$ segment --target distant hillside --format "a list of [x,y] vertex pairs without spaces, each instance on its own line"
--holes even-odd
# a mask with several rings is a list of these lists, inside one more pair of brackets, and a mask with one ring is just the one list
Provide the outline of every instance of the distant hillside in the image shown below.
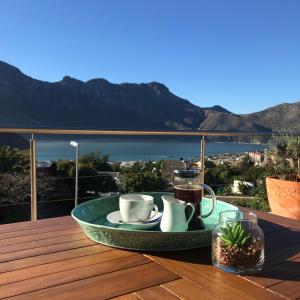
[[241,131],[251,131],[255,132],[264,131],[269,131],[269,128],[267,128],[254,122],[250,122],[239,115],[228,112],[218,111],[213,110],[209,109],[205,109],[205,120],[201,124],[200,129],[205,130],[208,128],[213,131],[240,131],[240,127],[244,129]]
[[246,115],[242,115],[243,119],[249,122],[256,123],[273,129],[274,130],[283,129],[281,128],[289,129],[293,129],[300,130],[300,101],[295,103],[289,104],[291,103],[285,103],[266,109],[262,111]]
[[18,126],[42,126],[117,129],[189,129],[199,127],[204,118],[204,113],[200,108],[172,94],[164,85],[154,82],[147,84],[112,84],[103,79],[94,79],[87,82],[83,82],[66,76],[62,81],[51,83],[33,79],[25,75],[15,68],[5,63],[0,63],[0,102],[5,109],[0,112],[0,123]]
[[229,131],[233,130],[240,131],[265,131],[271,129],[248,119],[232,113],[219,106],[215,106],[211,108],[201,108],[171,93],[167,87],[157,82],[134,84],[125,83],[121,84],[113,84],[104,79],[93,79],[85,82],[66,76],[61,81],[52,83],[41,81],[28,77],[18,69],[4,62],[0,62],[0,101],[2,109],[0,113],[0,126],[34,126],[66,128],[128,129],[153,130],[157,129],[164,130],[195,130],[199,129],[208,130]]
[[[175,95],[163,84],[156,82],[136,84],[127,83],[119,84],[113,84],[104,79],[93,79],[85,82],[66,76],[60,81],[52,83],[34,79],[24,74],[18,69],[0,60],[0,126],[43,127],[94,129],[179,130],[235,131],[245,131],[258,132],[276,130],[280,128],[293,128],[300,129],[300,101],[292,104],[287,103],[272,107],[256,113],[240,115],[232,113],[221,106],[216,105],[212,107],[199,107],[186,100]],[[16,143],[21,145],[24,141],[21,136],[15,136]]]
[[29,142],[21,136],[17,134],[0,133],[0,147],[3,146],[9,146],[20,149],[29,149]]

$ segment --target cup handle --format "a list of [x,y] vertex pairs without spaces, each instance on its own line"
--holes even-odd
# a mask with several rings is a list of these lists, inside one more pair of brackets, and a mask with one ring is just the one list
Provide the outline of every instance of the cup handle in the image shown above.
[[151,217],[150,215],[150,219],[152,219],[158,214],[159,210],[157,205],[155,204],[153,205],[154,211],[154,215]]
[[201,184],[206,191],[208,191],[212,198],[212,208],[210,212],[204,215],[201,215],[201,218],[205,218],[211,215],[214,210],[216,206],[216,197],[214,192],[209,186],[205,184]]
[[192,209],[192,211],[186,223],[187,223],[188,225],[191,220],[195,212],[195,206],[193,204],[189,203],[187,203],[185,207],[186,209],[189,205]]

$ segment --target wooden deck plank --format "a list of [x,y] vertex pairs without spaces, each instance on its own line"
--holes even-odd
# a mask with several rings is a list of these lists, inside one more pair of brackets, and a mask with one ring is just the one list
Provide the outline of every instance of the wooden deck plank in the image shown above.
[[256,210],[251,209],[250,211],[254,212],[257,216],[260,219],[265,221],[274,226],[280,226],[288,228],[300,229],[300,224],[299,220],[296,220],[283,217],[271,213],[267,213]]
[[58,261],[70,259],[90,255],[100,253],[106,251],[111,250],[111,248],[104,246],[100,244],[92,245],[91,246],[89,241],[89,245],[79,248],[44,254],[26,258],[18,259],[10,261],[4,263],[0,263],[0,277],[1,273],[13,271],[31,267],[45,264]]
[[300,257],[300,243],[299,243],[292,246],[285,248],[269,253],[268,252],[266,253],[265,266],[267,267],[277,265],[286,261],[295,259],[299,257]]
[[80,233],[80,228],[75,231],[71,231],[67,234],[62,236],[55,237],[39,240],[24,242],[25,243],[12,244],[5,246],[1,246],[0,249],[0,258],[2,253],[3,254],[30,249],[52,245],[79,240],[80,240],[88,238],[81,232]]
[[[152,262],[133,267],[130,267],[129,259],[125,259],[122,263],[127,263],[127,269],[120,270],[123,266],[116,262],[112,266],[112,263],[107,263],[106,269],[102,269],[104,264],[97,271],[107,274],[92,277],[63,284],[17,296],[10,299],[34,300],[33,299],[71,299],[73,300],[80,299],[90,300],[88,299],[108,299],[133,292],[173,280],[178,279],[178,276],[164,268]],[[135,257],[143,257],[141,256],[132,256]],[[119,271],[112,271],[119,269]]]
[[[47,275],[73,269],[77,269],[83,267],[89,266],[111,260],[133,256],[138,254],[132,252],[117,250],[106,250],[106,251],[95,254],[69,259],[62,260],[55,262],[40,265],[3,273],[0,274],[0,286],[9,283],[16,282],[33,278]],[[78,270],[74,270],[77,272]]]
[[169,282],[162,285],[164,288],[181,298],[179,299],[192,300],[198,299],[205,300],[216,300],[221,298],[217,297],[212,294],[206,290],[202,289],[188,281],[184,279],[177,279],[179,280]]
[[280,296],[270,292],[248,281],[228,273],[219,270],[211,265],[210,258],[210,248],[202,248],[197,250],[181,251],[183,252],[154,255],[146,255],[163,266],[166,267],[199,287],[208,291],[219,298],[224,299],[234,299],[232,298],[241,299],[280,299]]
[[300,275],[289,280],[284,281],[269,288],[271,290],[275,292],[285,296],[291,299],[299,299],[300,297]]
[[5,239],[0,240],[0,254],[3,249],[4,249],[9,245],[20,244],[24,244],[28,242],[45,240],[51,238],[55,238],[65,236],[69,236],[75,234],[82,233],[81,229],[77,227],[74,228],[66,228],[62,230],[56,231],[51,231],[33,234],[20,236],[16,237],[12,237]]
[[258,217],[258,224],[266,233],[274,231],[278,231],[283,230],[287,228],[289,228],[288,227],[277,224],[264,219],[259,219]]
[[138,299],[145,300],[179,300],[180,298],[174,295],[174,294],[159,286],[155,286],[149,288],[138,291],[134,293],[137,297]]
[[[74,269],[57,272],[53,269],[51,274],[46,275],[8,284],[0,285],[0,293],[1,297],[5,298],[32,292],[38,290],[44,289],[61,285],[66,283],[70,283],[112,272],[144,264],[152,263],[141,255],[133,255],[126,257],[117,258],[113,251],[110,251],[102,254],[105,254],[102,259],[99,259],[99,263],[95,263],[91,265],[83,266],[74,271]],[[38,271],[36,275],[40,274]]]
[[51,244],[47,246],[33,248],[19,251],[4,253],[5,254],[0,254],[0,263],[26,258],[33,257],[40,255],[62,251],[72,249],[95,245],[96,243],[87,238],[83,237],[82,238],[78,240],[68,241],[57,244]]
[[10,232],[21,231],[25,230],[30,229],[45,227],[50,227],[54,225],[63,224],[76,224],[76,222],[69,216],[65,216],[61,217],[51,218],[38,220],[31,222],[33,221],[17,222],[19,223],[1,224],[0,227],[0,233],[5,233]]
[[257,284],[265,288],[270,287],[281,282],[297,276],[299,275],[300,277],[300,256],[298,259],[290,260],[284,263],[267,268],[264,269],[260,274],[244,276],[242,277]]
[[[129,294],[128,294],[112,298],[110,299],[113,300],[141,300],[141,298],[139,298],[135,293],[131,293]],[[154,298],[153,300],[155,300]]]
[[65,224],[59,224],[51,226],[41,227],[16,231],[10,232],[0,233],[0,242],[4,239],[20,237],[20,236],[33,235],[41,233],[45,233],[55,231],[62,231],[66,229],[74,229],[78,228],[78,225],[72,221],[73,222],[68,222]]
[[268,253],[289,247],[299,243],[300,239],[300,229],[289,228],[288,229],[282,230],[275,232],[269,233],[271,234],[266,235],[265,240],[265,248]]
[[260,226],[262,229],[265,235],[268,235],[269,233],[276,232],[281,230],[285,230],[286,229],[285,227],[281,227],[280,229],[272,227],[266,226]]

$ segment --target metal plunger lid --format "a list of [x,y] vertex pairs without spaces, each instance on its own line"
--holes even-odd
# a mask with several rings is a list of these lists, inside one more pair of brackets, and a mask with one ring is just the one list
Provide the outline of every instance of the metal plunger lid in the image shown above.
[[197,177],[200,173],[200,170],[196,169],[190,169],[186,170],[184,169],[180,169],[178,170],[174,170],[173,172],[174,176],[184,178],[193,178]]

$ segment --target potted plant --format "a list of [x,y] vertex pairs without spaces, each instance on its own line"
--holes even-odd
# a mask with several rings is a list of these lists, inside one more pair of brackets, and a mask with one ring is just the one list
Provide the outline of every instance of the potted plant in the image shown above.
[[267,194],[272,213],[286,217],[300,220],[300,137],[282,132],[282,133],[272,138],[271,147],[267,153],[268,161],[266,165],[269,171],[272,176],[268,176],[266,179]]
[[219,223],[214,229],[212,235],[212,261],[214,265],[222,270],[241,274],[257,272],[261,270],[264,262],[264,236],[262,231],[259,227],[258,228],[256,214],[238,211],[226,211],[221,213]]

